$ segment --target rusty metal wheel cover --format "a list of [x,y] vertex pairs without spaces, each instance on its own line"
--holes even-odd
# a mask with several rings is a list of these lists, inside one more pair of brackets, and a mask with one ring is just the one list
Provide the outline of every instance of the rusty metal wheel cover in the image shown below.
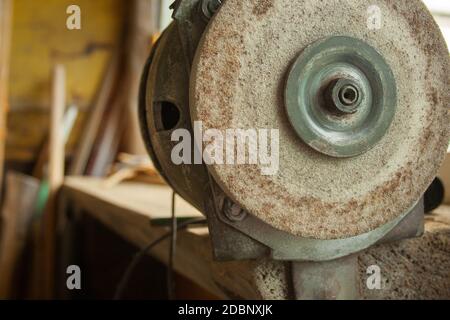
[[[450,138],[449,60],[447,47],[439,30],[426,8],[419,0],[405,1],[379,0],[369,4],[380,6],[384,23],[381,30],[368,30],[367,25],[369,3],[365,1],[346,0],[340,1],[292,0],[227,0],[211,22],[199,46],[191,75],[190,100],[192,121],[203,121],[203,129],[275,128],[280,130],[280,170],[276,176],[263,176],[257,166],[241,165],[236,166],[212,165],[207,168],[227,195],[249,212],[275,228],[299,236],[316,239],[337,239],[351,237],[374,230],[401,215],[419,199],[436,174],[446,152]],[[283,93],[286,75],[295,58],[309,45],[331,35],[349,36],[366,42],[382,55],[393,71],[398,88],[398,106],[392,125],[381,141],[365,154],[350,159],[339,159],[318,153],[301,140],[290,125],[284,108]]]

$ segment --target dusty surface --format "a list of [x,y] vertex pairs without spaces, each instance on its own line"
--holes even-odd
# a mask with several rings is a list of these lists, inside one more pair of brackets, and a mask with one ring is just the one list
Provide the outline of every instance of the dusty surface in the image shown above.
[[[203,120],[204,129],[213,128],[223,130],[230,128],[274,128],[280,130],[280,170],[276,176],[262,176],[258,167],[214,165],[209,168],[216,180],[229,195],[246,209],[274,227],[299,236],[321,239],[333,239],[353,236],[373,230],[406,211],[419,198],[436,174],[450,140],[450,117],[449,66],[448,51],[437,27],[421,2],[417,0],[400,1],[376,0],[369,2],[381,9],[383,25],[379,31],[367,29],[368,1],[340,0],[319,1],[315,0],[247,0],[227,0],[207,32],[195,61],[191,89],[191,102],[193,106],[193,120]],[[398,86],[398,110],[391,128],[379,144],[364,155],[349,159],[336,159],[319,154],[303,143],[288,123],[283,101],[283,85],[287,70],[300,52],[309,44],[332,35],[345,35],[362,39],[377,49],[385,58],[393,70]]]
[[447,209],[447,213],[428,217],[426,227],[427,232],[422,238],[403,241],[392,245],[380,245],[369,250],[359,258],[361,279],[366,280],[368,276],[366,275],[367,266],[377,265],[381,268],[382,282],[382,290],[368,290],[366,285],[362,285],[363,295],[366,299],[450,299],[450,210]]
[[[359,274],[361,295],[362,299],[450,299],[450,207],[443,207],[435,214],[427,217],[425,235],[421,238],[405,240],[396,243],[376,246],[359,255]],[[289,269],[288,264],[279,262],[270,262],[263,261],[259,268],[260,272],[254,272],[254,285],[258,293],[258,298],[271,299],[290,299],[289,280]],[[381,278],[381,289],[369,290],[366,284],[369,277],[366,270],[374,265],[379,267]]]

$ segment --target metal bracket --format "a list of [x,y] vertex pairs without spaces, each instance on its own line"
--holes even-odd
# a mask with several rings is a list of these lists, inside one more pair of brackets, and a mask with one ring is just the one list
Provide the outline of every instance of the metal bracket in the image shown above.
[[267,224],[251,214],[247,213],[245,219],[238,221],[232,221],[223,210],[223,204],[226,197],[216,184],[212,182],[216,194],[215,199],[218,216],[221,222],[226,224],[253,238],[255,240],[265,245],[271,249],[271,255],[273,259],[287,261],[328,261],[344,257],[364,250],[375,244],[400,239],[414,237],[421,235],[423,231],[423,198],[411,209],[392,221],[370,232],[357,236],[344,239],[326,240],[311,239],[298,237],[276,229]]
[[339,259],[327,262],[292,262],[291,267],[292,280],[295,297],[298,300],[355,300],[360,298],[360,282],[358,268],[358,259],[356,254]]

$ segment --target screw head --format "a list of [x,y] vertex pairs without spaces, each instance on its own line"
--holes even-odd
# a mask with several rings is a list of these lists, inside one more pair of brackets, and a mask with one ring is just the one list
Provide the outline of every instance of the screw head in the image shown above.
[[222,4],[223,0],[203,0],[201,4],[202,12],[205,18],[209,20],[218,10]]
[[244,210],[239,206],[228,199],[225,199],[223,210],[223,211],[225,215],[230,221],[234,222],[238,222],[242,221],[246,218],[247,214],[245,210]]

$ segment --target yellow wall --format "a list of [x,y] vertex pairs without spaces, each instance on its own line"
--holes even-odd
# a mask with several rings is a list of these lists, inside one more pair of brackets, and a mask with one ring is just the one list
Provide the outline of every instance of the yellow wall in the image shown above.
[[[14,13],[10,86],[10,102],[9,127],[6,156],[8,160],[30,160],[40,145],[47,129],[48,111],[50,104],[50,70],[56,62],[66,65],[67,77],[67,95],[68,103],[75,103],[85,110],[91,105],[114,47],[118,42],[123,26],[127,0],[14,0]],[[72,4],[80,5],[81,10],[82,30],[70,30],[66,29],[67,7]]]

